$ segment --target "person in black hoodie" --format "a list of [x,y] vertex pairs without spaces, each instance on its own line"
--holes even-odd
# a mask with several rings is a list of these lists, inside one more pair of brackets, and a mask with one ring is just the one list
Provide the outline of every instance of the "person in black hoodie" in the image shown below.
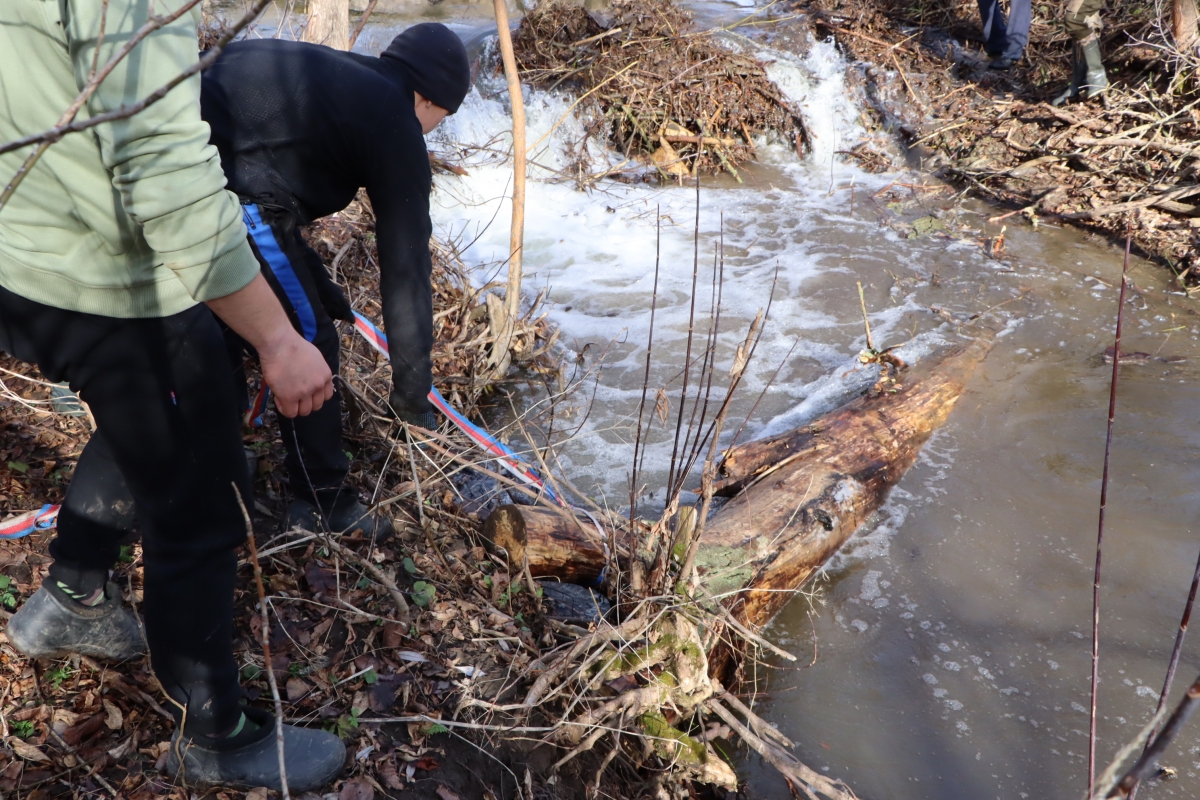
[[[299,227],[346,208],[364,187],[375,213],[383,312],[393,374],[390,404],[398,418],[429,429],[437,424],[428,396],[431,386],[432,311],[429,198],[432,174],[423,136],[458,109],[469,89],[471,74],[466,50],[458,36],[442,24],[422,22],[399,34],[379,57],[363,56],[309,43],[268,39],[234,42],[202,76],[201,116],[211,126],[211,141],[218,149],[229,188],[241,197],[246,224],[264,274],[300,332],[320,350],[337,376],[339,339],[332,320],[354,321],[348,301],[299,232]],[[358,527],[381,540],[392,534],[391,522],[373,515],[343,485],[350,465],[342,444],[340,403],[335,400],[306,418],[279,419],[293,496],[285,525],[320,526],[337,532]],[[240,363],[249,346],[230,331],[228,337],[245,408],[249,405]]]

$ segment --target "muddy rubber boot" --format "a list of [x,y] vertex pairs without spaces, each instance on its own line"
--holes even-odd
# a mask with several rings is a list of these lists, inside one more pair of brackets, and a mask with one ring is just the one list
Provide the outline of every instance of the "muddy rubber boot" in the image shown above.
[[146,654],[145,642],[135,615],[122,605],[120,592],[116,584],[109,582],[106,587],[106,600],[95,606],[85,606],[72,599],[57,587],[45,582],[8,622],[5,632],[11,644],[22,653],[32,658],[54,658],[74,654],[114,660],[129,660]]
[[1077,97],[1086,80],[1087,65],[1083,55],[1081,46],[1077,43],[1072,46],[1072,76],[1069,86],[1066,91],[1052,100],[1051,105],[1060,106]]
[[290,530],[298,526],[303,530],[314,531],[327,529],[331,532],[340,533],[361,529],[367,538],[374,537],[376,544],[381,544],[393,537],[394,529],[391,520],[385,515],[371,513],[368,509],[351,494],[345,493],[337,497],[323,519],[316,505],[296,498],[289,504],[285,521],[285,530]]
[[[222,739],[199,736],[187,738],[177,729],[172,737],[166,766],[169,773],[189,784],[212,784],[240,788],[266,788],[282,792],[278,760],[274,716],[266,711],[247,707],[242,710],[247,718],[258,726],[255,730]],[[345,746],[337,736],[326,731],[283,725],[287,786],[291,792],[315,791],[332,782],[342,771],[346,753]]]
[[1083,83],[1080,88],[1080,94],[1088,99],[1093,99],[1105,91],[1110,86],[1103,63],[1098,37],[1093,37],[1082,44],[1081,48],[1084,57],[1085,73]]

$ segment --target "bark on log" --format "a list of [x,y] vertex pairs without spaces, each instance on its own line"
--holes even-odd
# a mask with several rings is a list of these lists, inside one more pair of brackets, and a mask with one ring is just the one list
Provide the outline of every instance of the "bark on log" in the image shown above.
[[[825,563],[884,500],[890,489],[915,461],[921,447],[946,419],[975,367],[990,351],[991,339],[979,339],[954,348],[930,368],[915,367],[905,374],[896,395],[863,396],[790,433],[735,448],[725,456],[726,489],[748,486],[712,517],[702,533],[696,559],[698,575],[708,595],[720,599],[738,621],[754,629],[764,626],[791,598],[816,569]],[[721,676],[733,665],[732,652],[723,646],[709,656],[712,674]]]
[[485,521],[483,535],[497,548],[507,552],[512,570],[521,570],[527,558],[532,577],[554,577],[566,582],[592,585],[600,577],[608,562],[607,545],[603,542],[594,522],[583,512],[528,506],[506,505],[498,508]]

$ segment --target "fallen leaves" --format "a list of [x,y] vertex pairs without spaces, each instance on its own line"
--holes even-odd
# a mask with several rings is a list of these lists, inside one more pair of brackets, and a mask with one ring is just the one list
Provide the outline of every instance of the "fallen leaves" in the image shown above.
[[27,743],[16,737],[12,737],[8,744],[19,757],[28,761],[37,762],[50,762],[49,757],[42,752],[38,747]]
[[373,786],[364,778],[355,778],[345,783],[338,796],[338,800],[374,800],[375,796],[375,791]]

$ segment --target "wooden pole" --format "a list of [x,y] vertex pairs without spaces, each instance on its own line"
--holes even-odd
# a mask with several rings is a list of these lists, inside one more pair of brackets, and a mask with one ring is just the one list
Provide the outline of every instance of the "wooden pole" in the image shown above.
[[349,0],[309,0],[309,19],[301,35],[301,41],[325,45],[338,50],[347,50],[349,46]]
[[350,36],[346,50],[351,50],[354,46],[358,38],[361,34],[372,14],[379,0],[370,0],[353,32]]
[[497,366],[507,367],[508,359],[501,356],[508,351],[519,312],[522,277],[522,258],[527,160],[523,98],[516,63],[505,0],[493,0],[503,66],[507,82],[512,111],[514,174],[512,197],[512,216],[510,234],[510,252],[504,311],[506,316],[503,331],[493,331],[497,338],[493,351],[493,359]]
[[1176,46],[1182,51],[1189,51],[1195,46],[1200,35],[1200,12],[1197,8],[1196,0],[1174,0],[1172,7],[1172,31]]

